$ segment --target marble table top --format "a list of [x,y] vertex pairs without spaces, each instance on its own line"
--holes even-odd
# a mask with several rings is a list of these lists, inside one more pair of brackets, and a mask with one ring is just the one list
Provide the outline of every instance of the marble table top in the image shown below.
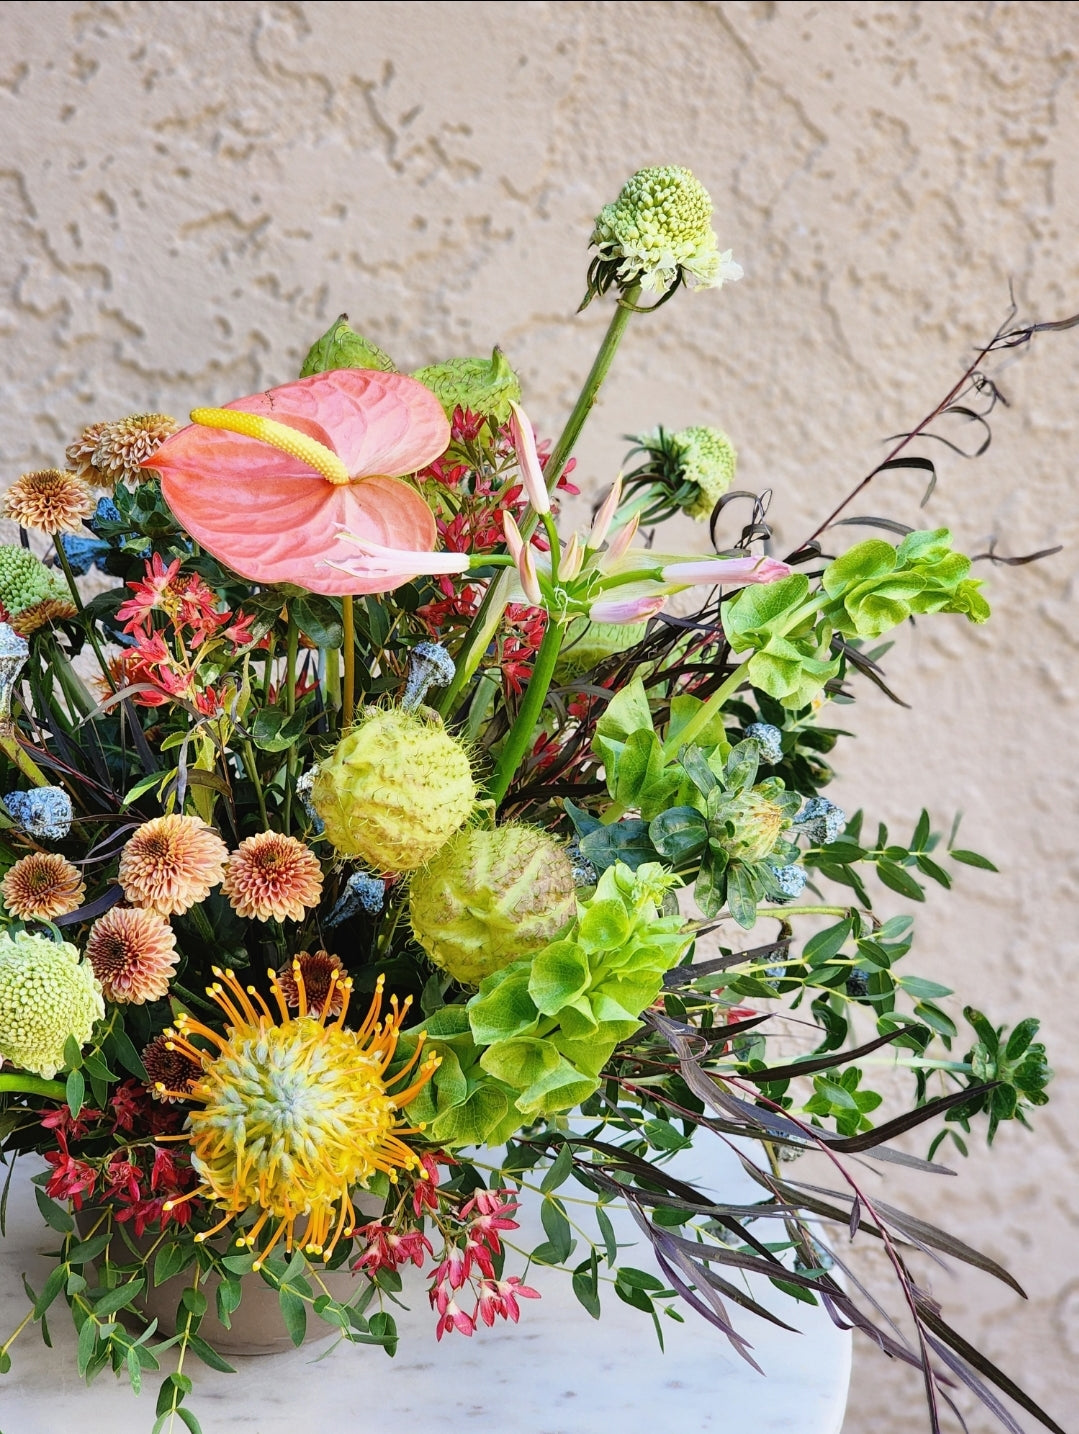
[[[735,1354],[721,1335],[687,1309],[685,1325],[663,1320],[666,1351],[661,1353],[650,1319],[607,1294],[599,1323],[585,1314],[560,1272],[533,1267],[528,1281],[542,1291],[541,1301],[522,1301],[521,1323],[485,1328],[470,1340],[452,1334],[438,1344],[422,1284],[414,1286],[410,1311],[395,1311],[402,1339],[393,1360],[377,1348],[341,1345],[318,1363],[333,1337],[269,1358],[232,1358],[237,1374],[221,1374],[190,1361],[184,1368],[196,1381],[189,1403],[207,1434],[301,1434],[320,1429],[339,1434],[393,1434],[416,1428],[428,1434],[494,1427],[512,1434],[643,1434],[672,1428],[728,1434],[840,1434],[850,1372],[850,1336],[836,1330],[823,1310],[792,1302],[763,1281],[753,1284],[753,1294],[801,1332],[790,1334],[738,1309],[734,1319],[766,1374],[764,1378]],[[28,1328],[11,1348],[13,1368],[0,1382],[0,1434],[151,1434],[158,1376],[149,1371],[140,1398],[106,1371],[87,1389],[75,1373],[72,1325],[61,1300],[49,1318],[54,1350],[43,1348],[38,1328]],[[45,1263],[36,1252],[51,1246],[29,1186],[30,1161],[12,1183],[6,1240],[0,1241],[0,1343],[26,1311],[21,1272],[40,1290]],[[749,1182],[726,1151],[705,1156],[695,1151],[679,1157],[679,1173],[738,1199]],[[619,1240],[637,1245],[626,1262],[656,1269],[628,1213],[613,1211]],[[538,1223],[524,1220],[520,1236],[526,1250],[544,1238]]]

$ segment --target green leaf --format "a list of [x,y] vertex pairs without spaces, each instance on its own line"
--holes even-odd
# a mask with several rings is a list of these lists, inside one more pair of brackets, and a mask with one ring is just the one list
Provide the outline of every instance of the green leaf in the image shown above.
[[988,858],[972,851],[961,849],[951,849],[948,854],[954,860],[966,865],[994,872],[1000,870]]
[[48,1197],[40,1187],[35,1186],[35,1196],[39,1210],[48,1225],[55,1230],[63,1234],[70,1234],[74,1229],[74,1222],[70,1214]]
[[80,1068],[82,1064],[82,1052],[80,1044],[74,1037],[69,1035],[66,1039],[63,1047],[64,1065],[70,1070],[75,1070]]
[[669,809],[654,819],[647,828],[650,841],[660,855],[677,868],[697,855],[702,851],[707,840],[708,830],[704,817],[692,807],[682,806]]
[[195,1319],[201,1319],[206,1313],[208,1306],[207,1298],[202,1290],[194,1287],[188,1287],[181,1293],[181,1307]]
[[95,1352],[97,1343],[97,1326],[92,1318],[86,1317],[79,1331],[77,1346],[77,1368],[80,1376],[85,1376],[89,1364]]
[[924,851],[931,832],[931,821],[927,810],[922,809],[910,843],[912,851]]
[[560,1203],[554,1199],[545,1199],[541,1207],[541,1221],[554,1257],[548,1263],[563,1264],[569,1258],[573,1248],[573,1243],[570,1224]]
[[153,1275],[153,1286],[160,1286],[183,1271],[193,1257],[193,1251],[175,1241],[170,1241],[159,1249],[155,1257]]
[[343,641],[343,624],[335,606],[328,598],[309,594],[305,594],[289,603],[290,613],[297,623],[301,631],[318,646],[324,648],[341,648]]
[[187,1339],[187,1344],[191,1351],[207,1366],[219,1372],[226,1373],[236,1373],[235,1368],[231,1365],[200,1336],[196,1334],[190,1334]]
[[303,1300],[290,1290],[280,1289],[279,1296],[281,1311],[286,1328],[294,1346],[299,1347],[305,1339],[307,1322],[306,1308]]
[[94,1312],[99,1319],[128,1307],[137,1297],[146,1283],[141,1276],[109,1291],[94,1303]]
[[817,933],[808,940],[803,951],[803,958],[813,967],[824,963],[836,956],[850,935],[853,924],[849,918]]
[[391,1314],[386,1311],[380,1311],[371,1316],[368,1327],[371,1334],[383,1344],[387,1354],[391,1357],[395,1355],[398,1344],[398,1335],[396,1323]]
[[1040,1027],[1040,1022],[1035,1018],[1026,1018],[1016,1025],[1009,1038],[1005,1047],[1004,1058],[1009,1062],[1016,1062],[1028,1048]]
[[877,863],[878,876],[884,885],[910,899],[921,902],[925,900],[924,889],[903,868],[881,857]]
[[192,1390],[193,1386],[191,1378],[179,1373],[170,1373],[164,1379],[159,1389],[155,1411],[158,1416],[166,1416],[173,1411]]
[[919,853],[916,857],[917,866],[922,873],[935,881],[946,889],[950,889],[952,885],[952,879],[949,873],[942,868],[930,858],[923,853]]
[[572,1278],[572,1288],[579,1302],[594,1319],[600,1319],[601,1311],[595,1251],[590,1260],[585,1262],[574,1271]]
[[651,1119],[644,1123],[643,1132],[651,1145],[660,1150],[675,1151],[689,1148],[691,1142],[670,1122],[657,1119]]
[[65,1084],[65,1098],[69,1109],[73,1118],[78,1116],[84,1103],[86,1086],[86,1082],[81,1070],[71,1070],[67,1076]]
[[602,1205],[596,1205],[595,1212],[597,1225],[605,1247],[605,1253],[608,1265],[613,1268],[617,1259],[618,1249],[617,1241],[611,1220]]
[[899,977],[898,985],[910,995],[921,1000],[931,1000],[947,996],[952,994],[952,989],[930,980],[914,976]]
[[288,715],[282,708],[263,708],[256,716],[251,728],[253,741],[259,749],[272,752],[285,750],[295,745],[304,732],[306,724],[301,714]]
[[34,1321],[39,1320],[64,1288],[67,1273],[64,1266],[60,1265],[54,1268],[48,1277],[40,1295],[35,1300],[33,1310]]
[[658,854],[649,837],[649,824],[641,818],[624,818],[610,825],[599,824],[582,837],[579,844],[583,854],[602,872],[620,861],[635,870],[642,864],[657,861]]
[[559,1188],[571,1175],[573,1167],[573,1150],[569,1144],[564,1144],[554,1162],[541,1180],[540,1188],[542,1192],[547,1193]]
[[201,1426],[194,1413],[188,1407],[181,1407],[176,1410],[176,1414],[186,1427],[190,1434],[202,1434]]

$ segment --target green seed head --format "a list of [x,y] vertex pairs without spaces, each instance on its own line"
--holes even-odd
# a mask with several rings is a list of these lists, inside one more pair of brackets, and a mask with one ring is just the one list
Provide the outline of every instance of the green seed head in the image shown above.
[[563,846],[542,830],[520,824],[510,824],[489,831],[475,828],[458,832],[411,882],[410,911],[414,935],[434,963],[463,985],[475,986],[494,971],[532,955],[553,941],[576,914],[573,868]]
[[8,621],[16,633],[24,638],[50,620],[75,616],[76,611],[66,584],[59,574],[47,568],[35,555],[18,545],[0,545],[0,603],[8,614]]
[[735,474],[737,454],[729,438],[719,429],[703,426],[684,428],[670,436],[670,447],[676,458],[678,479],[696,485],[697,492],[685,505],[686,513],[700,521],[709,518],[717,502],[729,490]]
[[328,371],[350,368],[396,372],[396,366],[391,358],[378,346],[354,331],[347,322],[347,315],[343,313],[315,343],[308,352],[300,372],[301,378]]
[[751,864],[764,860],[773,850],[783,830],[790,825],[782,806],[773,801],[757,786],[733,798],[725,813],[733,823],[735,831],[725,838],[720,838],[721,844],[732,859]]
[[741,273],[723,272],[725,258],[718,253],[717,238],[711,224],[713,205],[707,190],[688,169],[677,166],[642,168],[627,181],[615,202],[605,206],[597,217],[591,241],[603,262],[616,264],[619,283],[623,286],[639,281],[644,288],[665,294],[683,271],[701,287],[715,286]]
[[81,1048],[89,1042],[95,1022],[105,1016],[101,988],[89,964],[81,960],[79,950],[67,943],[57,943],[43,936],[23,932],[0,935],[0,1055],[21,1069],[51,1079],[64,1064],[64,1045],[72,1037]]
[[495,346],[490,360],[476,357],[460,357],[415,371],[412,376],[435,393],[450,419],[457,407],[488,417],[497,425],[507,423],[510,417],[510,402],[520,402],[521,393],[520,381],[501,349]]
[[370,711],[342,740],[316,773],[311,792],[312,805],[325,826],[325,836],[342,856],[359,859],[379,872],[400,873],[424,866],[469,817],[477,796],[468,755],[461,743],[447,733],[439,720],[425,708],[414,712],[395,708]]

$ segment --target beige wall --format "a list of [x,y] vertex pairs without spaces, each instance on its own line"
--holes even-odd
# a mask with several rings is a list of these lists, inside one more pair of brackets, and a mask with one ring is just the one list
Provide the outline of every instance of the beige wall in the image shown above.
[[[577,318],[591,216],[641,163],[688,163],[716,197],[718,232],[746,267],[745,282],[719,294],[685,295],[633,328],[580,455],[590,485],[608,480],[621,460],[620,434],[652,423],[722,422],[737,439],[745,485],[774,487],[781,540],[793,541],[882,454],[879,440],[922,417],[1005,314],[1011,281],[1022,317],[1053,318],[1079,309],[1076,82],[1079,11],[1074,3],[364,3],[19,3],[0,6],[0,275],[0,454],[4,478],[58,457],[83,422],[156,405],[177,413],[290,378],[307,343],[342,308],[408,367],[500,341],[523,372],[531,415],[550,433],[575,391],[604,322],[601,304]],[[1003,1021],[1041,1010],[1060,1082],[1037,1139],[1011,1128],[946,1185],[901,1180],[903,1195],[1019,1270],[1032,1295],[1027,1308],[980,1277],[931,1276],[963,1326],[1066,1420],[1079,1404],[1079,1206],[1075,1109],[1076,696],[1075,610],[1079,333],[1047,337],[1000,378],[1010,402],[986,458],[970,465],[938,449],[942,482],[926,516],[975,552],[995,533],[1009,552],[1069,543],[1050,563],[990,573],[997,615],[986,631],[945,618],[901,634],[888,670],[913,712],[870,697],[849,719],[861,737],[842,754],[842,798],[906,826],[924,800],[942,824],[962,807],[966,842],[994,855],[1005,876],[966,875],[922,917],[918,970],[950,980]],[[917,1383],[866,1348],[859,1356],[847,1434],[900,1434],[919,1427]],[[917,520],[917,482],[883,478],[865,508]]]

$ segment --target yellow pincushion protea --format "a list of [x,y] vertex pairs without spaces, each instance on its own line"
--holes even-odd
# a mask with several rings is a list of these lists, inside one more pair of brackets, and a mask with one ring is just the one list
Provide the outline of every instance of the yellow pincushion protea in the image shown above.
[[[253,1265],[258,1270],[282,1236],[288,1253],[296,1247],[329,1260],[339,1239],[352,1235],[356,1220],[350,1192],[380,1170],[396,1181],[400,1169],[420,1169],[418,1158],[402,1138],[419,1128],[398,1126],[398,1112],[418,1094],[439,1063],[436,1057],[423,1062],[410,1086],[390,1092],[414,1068],[422,1050],[422,1039],[411,1062],[388,1082],[385,1078],[408,1006],[390,997],[389,1012],[381,1017],[383,980],[380,976],[368,1014],[358,1031],[344,1029],[352,978],[330,978],[342,988],[341,1010],[328,1021],[329,1000],[318,1017],[308,1012],[300,963],[295,960],[292,973],[299,997],[297,1014],[291,1014],[276,974],[269,972],[278,1018],[252,985],[244,989],[231,971],[213,970],[218,979],[207,991],[229,1019],[224,1037],[185,1014],[167,1034],[167,1048],[194,1060],[202,1072],[186,1091],[169,1092],[158,1082],[157,1095],[198,1103],[180,1140],[187,1140],[201,1184],[183,1199],[203,1197],[225,1212],[217,1225],[195,1237],[203,1242],[249,1209],[260,1211],[252,1225],[237,1236],[237,1245],[253,1249],[268,1222],[277,1226]],[[211,1043],[209,1052],[191,1043],[193,1036]]]

